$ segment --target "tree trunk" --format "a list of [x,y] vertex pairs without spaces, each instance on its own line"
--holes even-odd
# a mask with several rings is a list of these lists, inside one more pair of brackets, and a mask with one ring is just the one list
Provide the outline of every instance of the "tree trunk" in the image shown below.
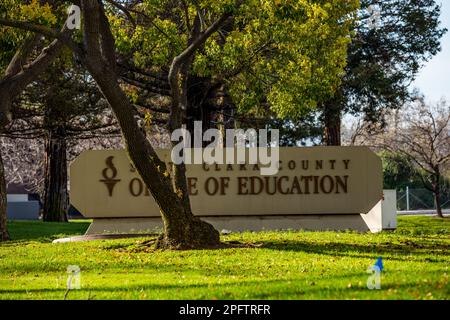
[[49,131],[49,136],[46,143],[45,174],[45,185],[43,211],[43,220],[49,222],[68,222],[67,215],[69,200],[67,185],[67,165],[66,142],[64,135],[64,129],[59,128],[54,132]]
[[164,226],[164,234],[159,243],[159,248],[183,249],[212,247],[220,244],[220,235],[211,225],[194,216],[183,200],[186,200],[184,192],[179,195],[174,191],[165,163],[160,160],[153,148],[138,126],[132,112],[133,108],[117,82],[116,75],[108,69],[97,69],[98,65],[89,64],[89,69],[100,89],[114,111],[122,132],[130,158],[147,187],[160,208]]
[[444,216],[443,217],[441,202],[440,191],[438,191],[434,193],[436,209],[436,214],[437,212],[438,217],[443,218]]
[[[120,86],[116,72],[116,64],[114,46],[114,38],[111,32],[105,12],[99,2],[94,0],[83,0],[81,4],[84,17],[83,21],[84,25],[83,31],[86,48],[86,55],[80,57],[114,112],[120,126],[126,145],[130,159],[158,205],[160,209],[165,228],[163,236],[158,243],[162,247],[177,249],[198,248],[220,245],[220,237],[218,232],[209,224],[192,215],[184,200],[183,194],[179,195],[174,189],[165,164],[158,156],[143,132],[139,128],[135,119],[132,105]],[[214,30],[209,28],[202,36],[207,37]],[[225,20],[228,16],[223,16],[220,21]],[[177,167],[183,172],[183,167]]]
[[435,180],[433,184],[433,190],[435,202],[436,209],[436,213],[438,217],[442,218],[444,217],[442,212],[441,193],[440,182],[441,180],[440,171],[435,169],[436,174],[435,175]]
[[339,106],[332,100],[325,103],[323,109],[323,116],[322,114],[323,119],[324,131],[323,136],[324,144],[328,146],[341,146],[341,112]]
[[[192,239],[197,233],[204,234],[209,237],[208,241],[212,245],[216,245],[220,244],[220,236],[213,226],[195,217],[192,213],[189,194],[187,186],[186,167],[184,163],[176,165],[172,164],[172,179],[174,192],[180,200],[183,208],[183,217],[180,217],[175,220],[165,219],[165,234],[159,241],[157,245],[162,247],[173,246],[172,242],[174,236],[180,235],[184,238],[189,237],[188,241],[192,241]],[[170,69],[168,80],[171,88],[172,102],[169,125],[170,130],[173,131],[182,127],[183,123],[186,124],[186,114],[188,106],[188,75],[193,57],[191,56],[186,59],[181,65],[177,65],[178,56],[174,59]],[[199,20],[196,18],[194,25],[199,26]],[[177,141],[172,141],[172,148],[176,145]],[[168,226],[172,231],[172,236],[169,232]],[[196,33],[196,26],[193,33]],[[187,42],[190,44],[191,39]]]
[[[187,92],[188,101],[185,114],[186,129],[191,135],[191,137],[194,137],[194,121],[202,121],[202,133],[211,128],[211,111],[212,111],[209,107],[207,102],[210,89],[209,86],[210,79],[206,78],[189,77],[188,82],[188,94]],[[203,142],[203,146],[207,145]]]
[[5,176],[4,172],[4,168],[1,153],[0,156],[0,242],[3,241],[10,240],[9,235],[7,229],[7,196]]

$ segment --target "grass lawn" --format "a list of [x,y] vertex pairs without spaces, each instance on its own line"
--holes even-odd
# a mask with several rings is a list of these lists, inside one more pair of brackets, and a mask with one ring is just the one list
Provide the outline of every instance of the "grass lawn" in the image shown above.
[[[10,222],[9,227],[13,241],[0,244],[0,299],[63,299],[66,291],[67,265],[78,265],[81,269],[81,289],[68,292],[67,299],[450,299],[450,219],[416,217],[399,217],[399,228],[394,232],[384,232],[377,234],[349,232],[280,232],[239,233],[224,236],[223,240],[255,244],[255,248],[239,248],[169,252],[150,252],[142,243],[145,239],[134,239],[52,244],[51,240],[59,237],[82,234],[88,226],[88,222],[77,221],[65,224],[34,222]],[[366,286],[368,275],[366,271],[380,255],[383,259],[384,267],[381,276],[381,290],[369,290]]]

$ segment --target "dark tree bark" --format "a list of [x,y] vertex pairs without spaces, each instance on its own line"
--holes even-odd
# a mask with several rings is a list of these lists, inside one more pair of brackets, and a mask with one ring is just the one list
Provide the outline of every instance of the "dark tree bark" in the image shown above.
[[180,249],[214,246],[220,243],[219,234],[209,225],[194,217],[182,200],[183,196],[179,197],[174,191],[171,180],[167,175],[166,164],[159,159],[155,151],[138,126],[133,116],[131,103],[118,85],[116,75],[109,68],[96,70],[96,67],[89,64],[90,71],[114,111],[121,128],[130,158],[161,210],[162,218],[164,222],[164,240],[160,247]]
[[69,201],[67,186],[67,165],[66,142],[63,128],[59,128],[54,132],[50,132],[46,142],[45,169],[45,184],[43,210],[43,220],[49,222],[68,222],[67,215]]
[[444,217],[442,212],[441,197],[439,187],[438,188],[434,193],[435,202],[436,208],[436,212],[439,217],[442,218]]
[[219,244],[219,232],[212,232],[197,218],[193,217],[183,204],[182,198],[174,190],[170,179],[167,174],[166,164],[160,160],[155,151],[138,126],[132,112],[133,108],[129,100],[119,85],[118,78],[114,67],[116,59],[105,59],[100,49],[106,50],[100,43],[98,37],[101,32],[103,41],[111,36],[109,28],[104,27],[107,23],[103,23],[104,28],[99,32],[99,19],[107,19],[96,1],[83,1],[85,17],[85,38],[87,45],[87,54],[84,58],[85,65],[91,74],[113,110],[120,125],[130,158],[144,182],[160,208],[164,226],[164,247],[178,249],[207,247]]
[[[182,209],[174,219],[163,217],[165,224],[165,233],[160,239],[157,245],[160,247],[169,247],[176,243],[187,243],[192,242],[194,238],[198,237],[203,238],[207,241],[207,245],[216,245],[220,244],[220,236],[217,230],[210,224],[199,219],[192,214],[188,190],[186,180],[186,165],[183,163],[178,165],[172,164],[172,178],[174,190],[181,202]],[[171,90],[172,103],[169,124],[169,129],[172,131],[181,128],[186,119],[186,114],[188,103],[188,83],[189,71],[192,63],[194,50],[190,49],[200,37],[200,20],[198,15],[194,21],[192,33],[188,42],[188,48],[173,60],[169,73],[168,78]],[[176,145],[177,141],[172,141],[172,146]],[[189,54],[185,53],[190,50]]]
[[210,79],[206,78],[190,77],[186,80],[188,81],[187,96],[188,97],[187,108],[185,114],[186,119],[185,122],[187,131],[191,134],[192,138],[194,134],[194,121],[202,121],[202,131],[204,132],[212,127],[213,112],[212,107],[209,103],[210,94],[211,90],[210,86]]
[[323,140],[324,144],[328,146],[341,146],[341,111],[338,104],[332,100],[325,103],[324,102],[322,118],[323,116],[323,127],[324,125]]
[[[173,248],[200,248],[220,245],[220,237],[218,231],[192,214],[186,185],[185,166],[181,165],[174,166],[170,180],[166,166],[159,158],[153,148],[137,125],[132,113],[133,107],[129,100],[119,86],[116,70],[116,60],[114,56],[114,41],[103,9],[96,0],[83,0],[82,5],[82,10],[84,14],[84,28],[85,54],[81,58],[111,106],[119,122],[127,147],[129,155],[136,168],[161,210],[162,218],[164,222],[164,234],[158,243],[158,247]],[[172,103],[169,128],[173,129],[181,127],[187,103],[187,76],[192,58],[196,50],[231,16],[231,12],[226,12],[203,32],[199,32],[200,19],[197,17],[187,48],[173,60],[168,77],[171,91]]]
[[440,170],[436,170],[435,168],[434,182],[433,180],[432,187],[434,195],[436,209],[436,213],[438,217],[443,218],[441,197],[441,177]]
[[[236,108],[226,90],[225,86],[220,82],[212,83],[212,79],[204,78],[188,78],[188,101],[186,115],[186,127],[192,137],[194,133],[194,121],[202,121],[202,129],[203,133],[212,128],[221,129],[235,128],[235,114]],[[206,141],[202,143],[204,148],[211,143]]]
[[6,183],[5,179],[4,168],[1,153],[0,155],[0,242],[3,241],[9,240],[9,234],[7,230],[7,209],[6,188]]

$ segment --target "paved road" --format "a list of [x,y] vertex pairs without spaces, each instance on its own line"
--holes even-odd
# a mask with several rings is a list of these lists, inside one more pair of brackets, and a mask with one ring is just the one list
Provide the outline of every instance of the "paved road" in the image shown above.
[[[437,211],[433,210],[413,210],[415,211],[409,210],[411,211],[397,211],[398,215],[435,215]],[[450,209],[444,209],[443,212],[445,216],[449,216],[450,214]]]

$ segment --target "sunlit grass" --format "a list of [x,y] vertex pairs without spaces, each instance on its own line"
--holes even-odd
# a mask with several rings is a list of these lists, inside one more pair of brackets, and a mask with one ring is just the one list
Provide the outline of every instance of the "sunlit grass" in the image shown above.
[[[223,241],[237,241],[254,245],[254,247],[211,250],[153,252],[141,244],[145,238],[118,240],[52,244],[51,240],[59,237],[83,234],[89,223],[80,221],[63,224],[51,224],[39,222],[11,222],[9,226],[13,241],[0,244],[0,299],[62,299],[66,291],[67,269],[68,265],[78,265],[81,270],[81,290],[73,290],[68,293],[67,299],[355,299],[450,299],[449,273],[450,259],[450,220],[427,217],[399,217],[399,229],[394,232],[383,232],[378,234],[349,232],[281,232],[238,233],[223,237]],[[368,275],[365,270],[375,262],[378,256],[383,257],[384,267],[381,278],[381,290],[368,290],[366,284]]]

